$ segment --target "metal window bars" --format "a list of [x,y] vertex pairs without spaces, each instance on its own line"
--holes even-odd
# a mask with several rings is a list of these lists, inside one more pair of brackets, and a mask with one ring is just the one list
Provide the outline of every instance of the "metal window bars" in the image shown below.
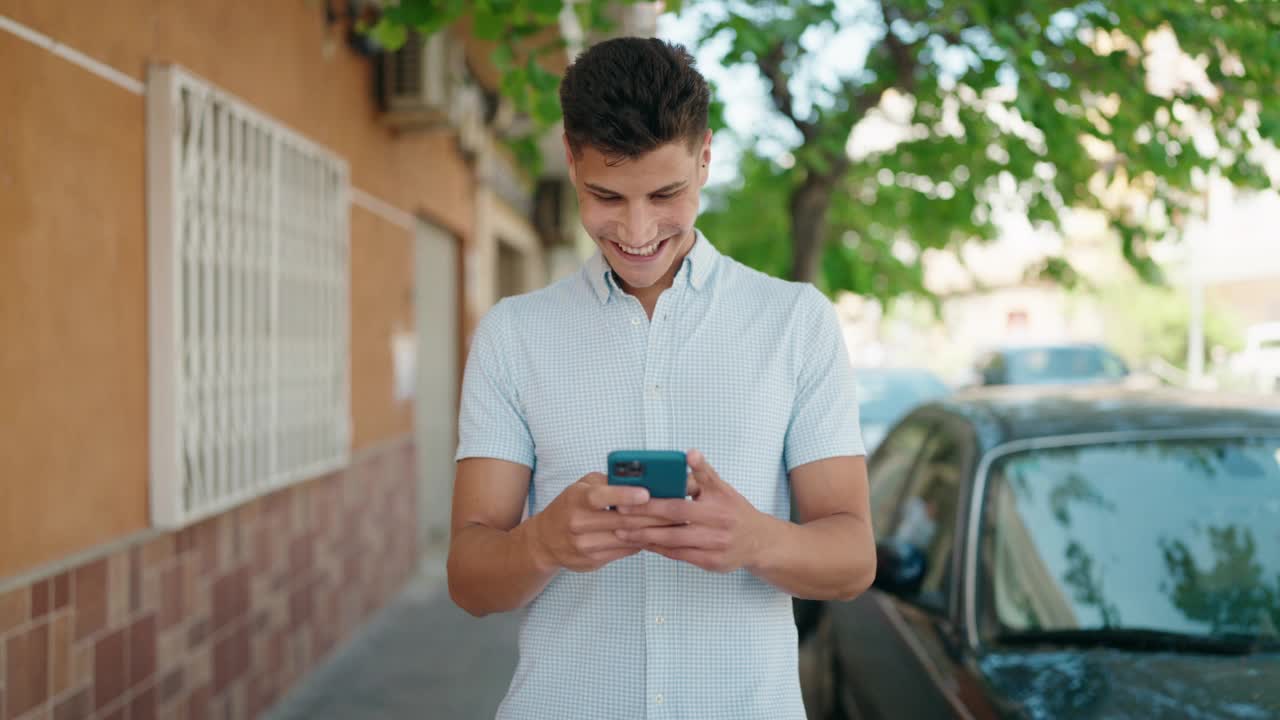
[[255,497],[347,464],[350,446],[349,313],[349,176],[346,161],[178,67],[152,66],[147,89],[148,189],[152,525],[165,528],[181,527]]

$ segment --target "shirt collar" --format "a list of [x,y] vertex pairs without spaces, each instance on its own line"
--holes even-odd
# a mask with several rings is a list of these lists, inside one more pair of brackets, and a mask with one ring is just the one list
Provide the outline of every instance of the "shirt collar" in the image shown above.
[[[720,254],[701,232],[695,229],[695,244],[683,261],[682,266],[675,276],[676,283],[686,278],[688,283],[696,290],[701,290],[706,284]],[[611,270],[598,247],[595,252],[587,262],[585,268],[588,280],[598,300],[603,304],[607,303],[616,286]]]

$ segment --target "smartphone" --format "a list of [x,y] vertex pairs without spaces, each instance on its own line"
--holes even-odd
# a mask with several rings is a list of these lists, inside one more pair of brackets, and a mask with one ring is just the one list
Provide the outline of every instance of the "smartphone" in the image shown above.
[[687,460],[684,452],[674,451],[631,450],[610,452],[608,456],[608,484],[621,485],[645,487],[653,498],[685,498],[687,493]]

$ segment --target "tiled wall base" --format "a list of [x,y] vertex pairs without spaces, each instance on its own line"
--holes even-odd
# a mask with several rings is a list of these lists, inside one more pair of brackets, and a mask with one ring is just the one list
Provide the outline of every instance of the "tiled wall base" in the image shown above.
[[416,567],[416,489],[412,444],[406,441],[360,456],[348,469],[286,489],[172,534],[167,534],[27,586],[0,594],[0,720],[165,720],[257,717],[397,592]]

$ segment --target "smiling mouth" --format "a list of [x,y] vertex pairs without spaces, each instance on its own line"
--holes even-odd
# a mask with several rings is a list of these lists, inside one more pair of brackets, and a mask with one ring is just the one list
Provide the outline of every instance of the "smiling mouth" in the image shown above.
[[613,241],[614,245],[624,257],[642,260],[655,256],[667,241],[669,239],[665,238],[639,248],[632,248]]

